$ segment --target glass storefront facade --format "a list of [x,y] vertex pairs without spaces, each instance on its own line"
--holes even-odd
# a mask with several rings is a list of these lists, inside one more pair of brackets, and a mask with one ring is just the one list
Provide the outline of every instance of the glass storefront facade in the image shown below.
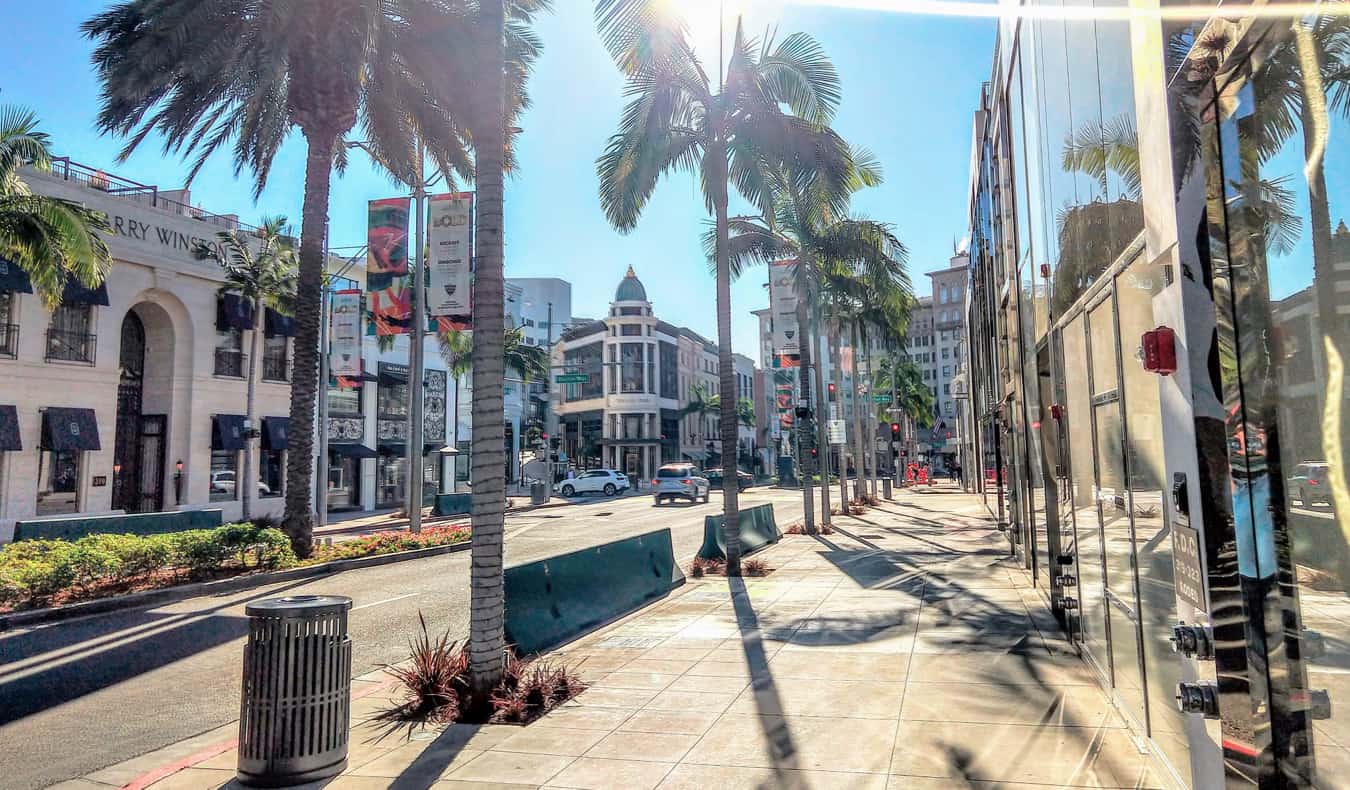
[[[970,384],[971,458],[983,459],[978,485],[1030,579],[1045,596],[1117,707],[1155,756],[1165,782],[1186,787],[1350,787],[1350,558],[1350,494],[1346,370],[1350,341],[1350,22],[1343,3],[1327,3],[1316,13],[1161,22],[1146,15],[1034,15],[1002,26],[993,77],[981,93],[970,209]],[[1093,8],[1123,7],[1123,0],[1096,0]]]

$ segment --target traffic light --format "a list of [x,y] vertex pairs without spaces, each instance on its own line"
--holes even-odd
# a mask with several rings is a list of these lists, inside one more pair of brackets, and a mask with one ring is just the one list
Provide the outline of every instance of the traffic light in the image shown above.
[[830,402],[834,402],[836,397],[836,385],[833,383],[829,383],[827,386],[828,394],[828,398]]
[[892,422],[890,426],[891,437],[892,441],[899,441],[901,437],[901,425],[897,422]]

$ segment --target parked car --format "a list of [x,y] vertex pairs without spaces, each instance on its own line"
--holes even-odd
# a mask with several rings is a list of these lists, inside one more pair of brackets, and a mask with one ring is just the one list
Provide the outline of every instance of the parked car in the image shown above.
[[554,491],[566,497],[590,493],[601,493],[609,497],[627,490],[630,486],[629,480],[625,474],[611,469],[597,469],[584,472],[576,477],[562,480],[554,486]]
[[695,503],[701,495],[703,502],[708,502],[711,488],[709,480],[700,474],[696,468],[690,464],[667,464],[659,468],[652,484],[655,505],[660,505],[663,500],[682,498]]
[[[212,472],[210,489],[212,493],[234,494],[236,488],[236,477],[235,472],[226,470]],[[270,488],[265,482],[258,480],[258,494],[264,496],[272,494]]]
[[[722,489],[724,473],[722,469],[709,469],[704,471],[704,475],[710,483],[711,487],[718,490]],[[752,486],[754,482],[753,476],[741,470],[737,470],[738,490],[743,491]]]
[[1306,508],[1320,503],[1330,505],[1331,499],[1327,481],[1328,464],[1324,462],[1305,462],[1297,465],[1292,476],[1288,479],[1288,488],[1300,501]]

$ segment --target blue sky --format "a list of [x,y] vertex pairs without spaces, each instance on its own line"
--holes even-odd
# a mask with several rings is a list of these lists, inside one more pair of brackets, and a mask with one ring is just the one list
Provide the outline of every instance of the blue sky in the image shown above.
[[[714,286],[698,244],[706,216],[693,179],[680,174],[662,183],[635,231],[622,236],[608,226],[596,196],[595,159],[614,130],[622,103],[622,82],[593,28],[590,0],[555,0],[553,12],[537,23],[546,48],[529,87],[535,105],[523,119],[519,150],[520,170],[507,187],[507,276],[560,276],[573,282],[573,313],[579,317],[601,316],[629,264],[638,272],[660,317],[715,338]],[[911,253],[910,268],[916,287],[926,292],[929,280],[921,273],[945,266],[954,240],[966,234],[966,199],[972,118],[982,82],[988,79],[996,24],[988,19],[951,19],[784,5],[768,0],[741,0],[747,31],[756,35],[776,24],[779,37],[798,30],[814,34],[834,61],[843,80],[843,102],[834,126],[845,138],[876,153],[885,168],[886,183],[855,197],[855,212],[894,224]],[[124,177],[168,189],[180,187],[187,167],[150,140],[123,165],[113,161],[122,141],[99,136],[93,127],[99,92],[89,62],[90,44],[78,36],[79,23],[108,4],[102,0],[46,0],[41,12],[10,19],[24,28],[0,54],[0,101],[36,109],[59,154]],[[192,184],[192,201],[208,210],[255,220],[263,214],[285,214],[298,226],[303,178],[303,141],[294,136],[279,154],[267,188],[255,204],[248,175],[237,179],[226,154],[213,159]],[[366,201],[401,191],[355,156],[351,169],[334,183],[330,215],[333,246],[363,243]],[[754,271],[733,287],[733,347],[755,357],[757,326],[749,311],[767,305],[763,271]],[[716,64],[715,11],[691,20],[710,73]]]

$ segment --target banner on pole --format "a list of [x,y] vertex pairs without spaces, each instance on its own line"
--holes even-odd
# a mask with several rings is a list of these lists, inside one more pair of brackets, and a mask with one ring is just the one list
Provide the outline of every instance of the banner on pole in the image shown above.
[[367,283],[372,327],[377,335],[405,334],[411,330],[411,287],[408,257],[410,198],[392,198],[370,201],[368,207],[368,226]]
[[333,293],[330,303],[331,307],[330,374],[336,377],[359,377],[362,372],[361,347],[362,337],[361,302],[361,290],[344,290]]
[[430,316],[468,319],[471,314],[472,261],[472,222],[473,192],[458,192],[430,196],[429,205],[429,284],[426,292]]
[[798,356],[800,339],[797,318],[797,297],[794,271],[797,261],[786,260],[771,263],[769,267],[769,280],[771,319],[773,330],[773,351],[780,367],[787,367],[782,362],[783,358]]

